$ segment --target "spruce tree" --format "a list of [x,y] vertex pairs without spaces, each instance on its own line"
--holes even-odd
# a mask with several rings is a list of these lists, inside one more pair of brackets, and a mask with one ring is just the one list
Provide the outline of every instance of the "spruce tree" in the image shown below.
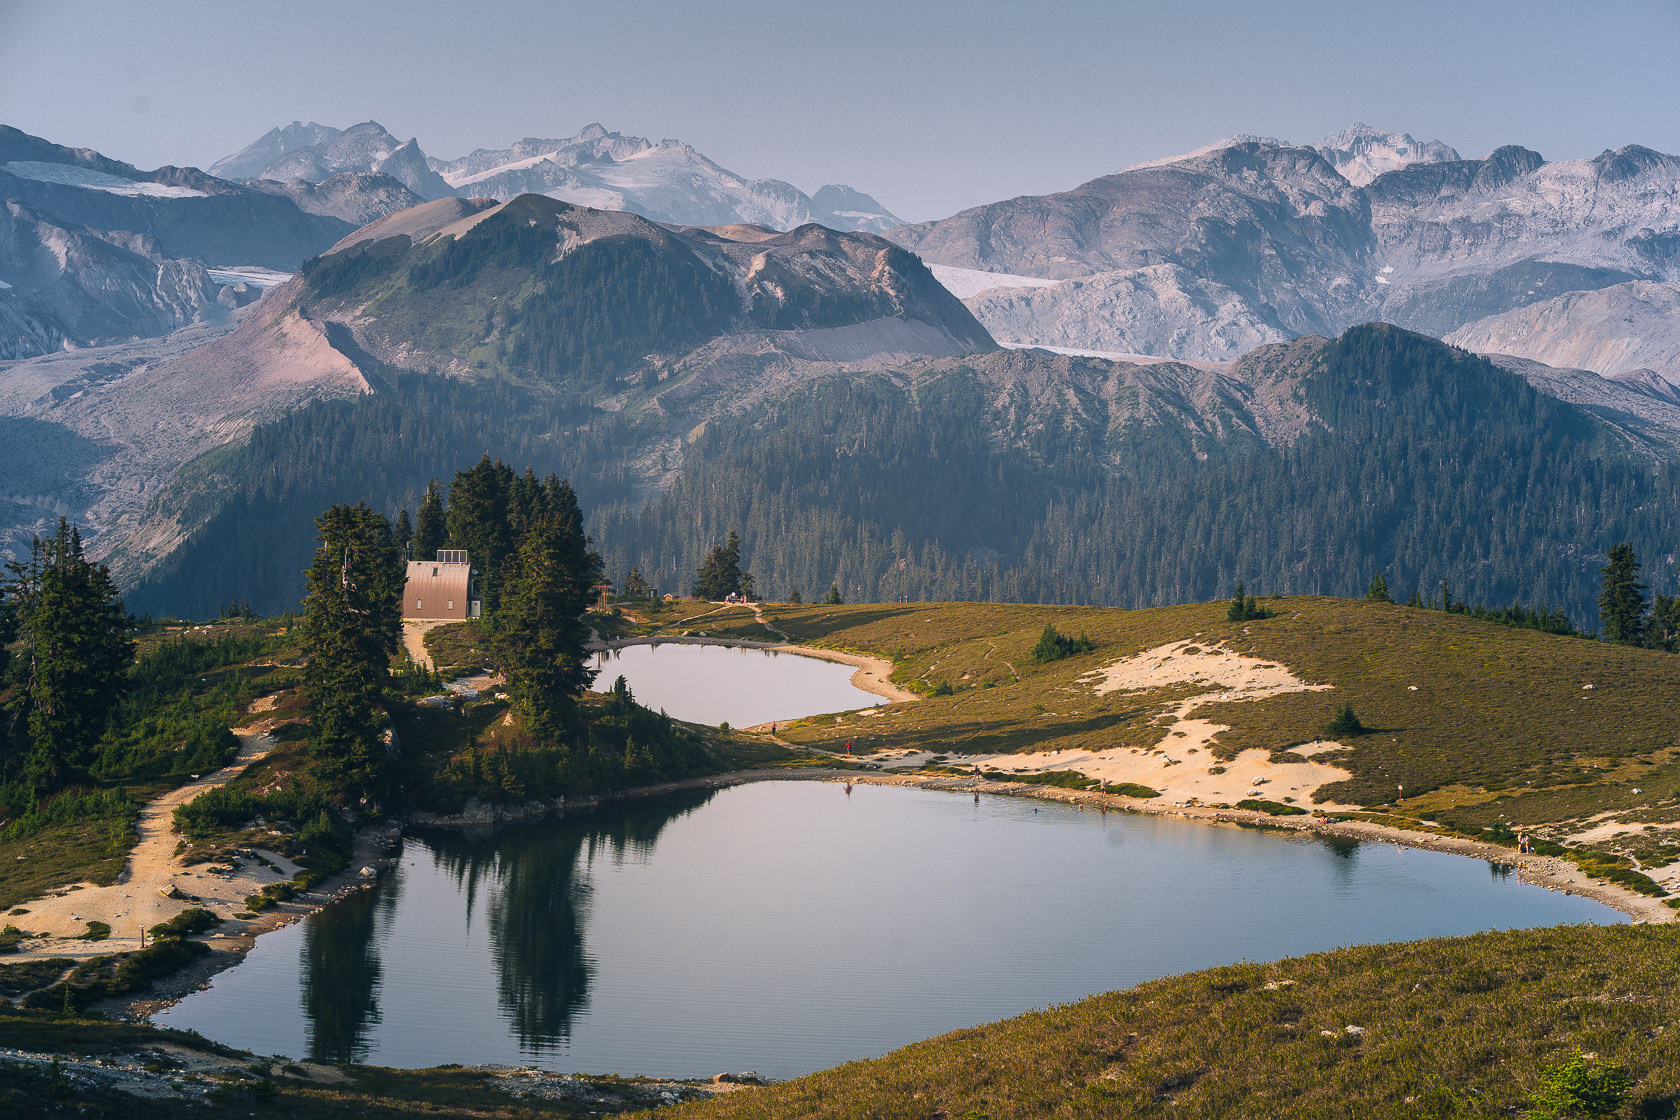
[[792,605],[803,605],[803,598],[799,588],[795,587],[792,590],[788,601]]
[[1645,631],[1645,586],[1638,581],[1641,565],[1630,543],[1622,543],[1611,547],[1606,563],[1601,570],[1601,590],[1598,600],[1602,630],[1605,638],[1619,644],[1635,645],[1639,643]]
[[395,542],[399,550],[406,551],[412,556],[415,534],[408,510],[405,506],[399,513],[394,532]]
[[24,777],[39,790],[62,788],[66,781],[84,776],[93,749],[108,716],[122,696],[134,647],[127,631],[131,623],[106,566],[85,559],[79,532],[62,519],[51,540],[35,539],[29,563],[8,565],[14,576],[9,597],[20,610],[27,660],[23,702],[29,741]]
[[309,753],[328,779],[353,798],[378,793],[389,769],[379,737],[381,700],[400,639],[402,582],[388,522],[365,504],[333,506],[316,520],[319,543],[309,574],[302,633],[308,660],[304,672],[304,692],[311,718]]
[[589,625],[583,617],[601,573],[600,557],[590,549],[582,527],[582,516],[569,485],[557,483],[552,511],[529,526],[508,566],[502,606],[497,610],[494,649],[514,708],[529,733],[543,739],[559,739],[577,726],[578,698],[597,674],[588,664]]
[[739,564],[740,556],[740,541],[737,533],[731,529],[724,545],[713,548],[694,576],[692,591],[697,598],[715,601],[722,600],[741,591],[742,577]]
[[651,589],[639,571],[639,566],[633,564],[631,569],[622,586],[622,591],[625,596],[634,600],[642,600],[649,597]]
[[413,559],[431,562],[436,559],[436,553],[446,545],[448,533],[445,509],[441,496],[437,479],[433,478],[428,483],[419,507],[417,523],[415,529]]
[[1656,594],[1654,602],[1648,640],[1652,646],[1672,652],[1680,652],[1680,597]]
[[1392,601],[1384,575],[1379,572],[1373,576],[1365,597],[1367,601],[1386,602]]
[[833,583],[828,591],[821,601],[821,605],[844,605],[844,600],[841,595],[837,583]]
[[502,568],[514,545],[510,513],[511,493],[515,479],[512,470],[498,461],[493,463],[486,453],[477,464],[469,470],[457,473],[450,487],[447,516],[449,548],[467,551],[471,562],[479,574],[479,587],[486,613],[496,609],[499,599]]

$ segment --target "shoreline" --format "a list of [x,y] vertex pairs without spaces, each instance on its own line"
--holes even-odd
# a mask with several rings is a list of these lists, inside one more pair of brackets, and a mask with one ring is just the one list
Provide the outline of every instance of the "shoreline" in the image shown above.
[[[141,998],[122,998],[94,1007],[124,1021],[143,1022],[195,992],[207,988],[217,974],[242,962],[262,934],[283,928],[360,890],[370,889],[400,856],[402,832],[408,828],[491,832],[500,826],[562,818],[569,812],[590,812],[607,804],[696,789],[716,790],[768,781],[813,781],[909,787],[949,792],[1032,798],[1137,815],[1175,818],[1202,825],[1261,828],[1440,852],[1513,867],[1520,882],[1586,898],[1624,914],[1637,925],[1680,921],[1680,913],[1649,897],[1612,884],[1592,880],[1561,858],[1530,855],[1471,840],[1420,833],[1368,822],[1278,818],[1247,810],[1152,805],[1120,795],[969,777],[886,772],[823,766],[798,769],[758,769],[684,779],[597,796],[490,806],[446,817],[418,812],[357,833],[357,856],[351,865],[315,890],[276,907],[237,933],[203,938],[212,945],[212,954],[177,974],[160,980]],[[362,866],[375,866],[379,874],[368,880],[358,875]]]
[[[217,974],[241,963],[263,934],[286,927],[358,891],[372,888],[400,857],[402,835],[408,828],[488,832],[505,825],[536,822],[594,810],[610,802],[634,800],[693,789],[719,789],[766,781],[828,781],[1020,797],[1211,825],[1255,827],[1441,852],[1513,867],[1520,882],[1586,898],[1618,911],[1637,924],[1680,922],[1680,914],[1657,900],[1611,883],[1591,880],[1566,859],[1522,853],[1472,840],[1422,833],[1364,821],[1327,821],[1306,817],[1276,817],[1249,810],[1157,805],[1119,795],[981,778],[823,765],[803,768],[763,768],[689,778],[600,795],[530,801],[515,805],[469,805],[462,813],[445,816],[416,812],[358,831],[351,864],[318,886],[243,923],[238,930],[195,938],[211,945],[211,954],[174,975],[160,979],[146,992],[101,1003],[93,1008],[125,1021],[142,1022],[209,985]],[[57,955],[43,947],[15,955],[13,959]],[[859,655],[835,654],[827,659],[840,660]],[[690,644],[721,644],[692,638]],[[749,643],[759,648],[775,648],[766,643]],[[623,644],[653,644],[645,639]]]

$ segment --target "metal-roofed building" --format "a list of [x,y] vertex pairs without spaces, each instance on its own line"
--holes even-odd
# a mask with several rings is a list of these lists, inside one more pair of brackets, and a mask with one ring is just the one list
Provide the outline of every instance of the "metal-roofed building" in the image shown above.
[[405,620],[462,620],[479,617],[481,605],[467,552],[456,550],[440,550],[435,561],[408,561],[407,566],[402,615]]

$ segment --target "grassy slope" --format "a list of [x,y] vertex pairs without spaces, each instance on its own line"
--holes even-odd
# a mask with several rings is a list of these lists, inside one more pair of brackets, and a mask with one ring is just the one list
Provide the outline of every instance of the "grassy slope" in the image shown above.
[[[1680,657],[1507,627],[1398,605],[1312,597],[1261,601],[1279,614],[1259,622],[1228,623],[1223,602],[1142,610],[983,604],[921,604],[767,608],[766,616],[800,642],[892,657],[895,681],[920,691],[948,679],[958,692],[888,709],[891,715],[870,721],[814,719],[787,726],[782,735],[794,742],[829,748],[854,737],[859,748],[912,747],[967,753],[1158,743],[1165,731],[1157,717],[1166,703],[1205,689],[1187,684],[1144,694],[1095,696],[1077,678],[1096,667],[1147,649],[1190,638],[1281,662],[1307,682],[1334,684],[1333,692],[1295,693],[1260,701],[1205,705],[1196,714],[1232,726],[1215,744],[1225,757],[1247,747],[1282,748],[1318,737],[1333,708],[1348,700],[1375,733],[1355,739],[1340,763],[1356,777],[1325,792],[1339,799],[1380,807],[1404,783],[1408,812],[1444,812],[1484,824],[1502,813],[1529,824],[1667,800],[1680,791]],[[1047,620],[1069,635],[1085,632],[1099,644],[1096,652],[1037,667],[1028,656]],[[735,634],[721,618],[708,631],[718,637]]]
[[[1680,1096],[1680,996],[1671,980],[1680,962],[1680,931],[1672,927],[1575,927],[1359,948],[1263,965],[1241,965],[1178,976],[911,1045],[881,1059],[850,1064],[781,1085],[687,1108],[680,1115],[716,1117],[933,1118],[1087,1117],[1266,1118],[1324,1117],[1506,1117],[1524,1105],[1543,1068],[1582,1049],[1624,1065],[1636,1080],[1634,1116],[1673,1116]],[[971,972],[953,976],[953,983],[984,982]]]

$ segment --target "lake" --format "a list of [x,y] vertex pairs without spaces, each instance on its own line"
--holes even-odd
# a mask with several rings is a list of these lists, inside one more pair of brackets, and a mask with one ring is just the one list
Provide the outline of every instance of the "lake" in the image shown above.
[[476,837],[442,833],[407,838],[398,867],[371,889],[260,940],[245,962],[154,1020],[261,1053],[417,1068],[446,1062],[535,1064],[558,1070],[696,1076],[751,1069],[779,1079],[881,1053],[924,1037],[1173,973],[1246,959],[1259,961],[1357,943],[1463,934],[1483,929],[1626,920],[1609,907],[1524,884],[1481,861],[1436,853],[1074,808],[1026,799],[823,782],[778,781],[610,804],[596,811]]
[[608,691],[619,674],[624,676],[638,703],[691,722],[714,725],[726,722],[737,728],[880,705],[886,701],[849,683],[856,669],[848,665],[790,653],[746,647],[663,643],[655,645],[634,645],[598,653],[593,664],[599,671],[593,687],[598,691]]

